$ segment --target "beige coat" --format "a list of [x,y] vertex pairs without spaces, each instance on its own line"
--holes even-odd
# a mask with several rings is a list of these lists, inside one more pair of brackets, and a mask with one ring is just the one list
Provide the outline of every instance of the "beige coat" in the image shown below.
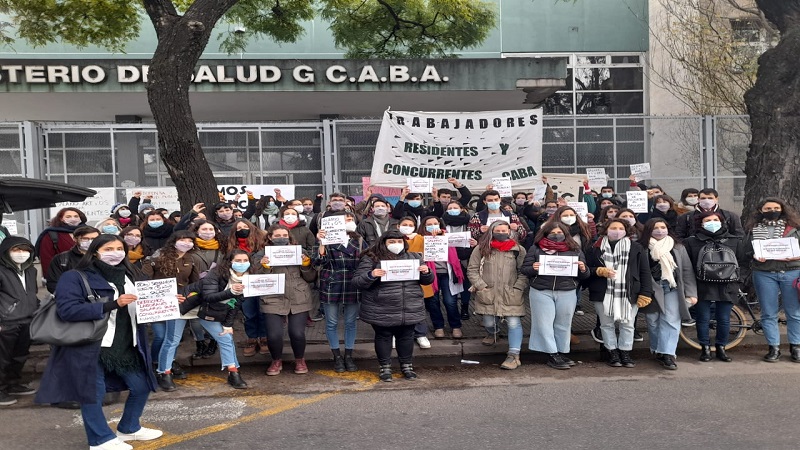
[[[511,316],[521,317],[525,315],[523,292],[528,282],[527,278],[519,272],[526,255],[525,249],[518,244],[510,251],[504,253],[493,248],[489,257],[483,259],[478,248],[473,251],[469,261],[467,275],[473,287],[472,302],[476,314],[491,315],[502,317]],[[482,259],[484,260],[481,268]]]
[[282,315],[296,314],[312,310],[312,298],[309,283],[316,279],[317,273],[313,266],[282,266],[267,268],[261,266],[260,261],[264,254],[263,250],[252,256],[252,264],[255,268],[256,273],[273,274],[285,274],[285,291],[283,295],[260,296],[260,308],[262,313]]

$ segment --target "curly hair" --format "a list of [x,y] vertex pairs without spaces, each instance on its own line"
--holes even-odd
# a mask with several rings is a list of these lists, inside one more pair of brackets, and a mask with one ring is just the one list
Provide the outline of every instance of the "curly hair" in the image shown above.
[[800,217],[795,209],[789,205],[782,199],[775,197],[767,197],[759,201],[755,209],[748,219],[745,228],[747,231],[751,231],[754,227],[764,219],[763,214],[761,210],[766,203],[778,203],[781,207],[782,213],[781,218],[785,220],[786,224],[794,228],[800,228]]
[[165,278],[170,278],[175,276],[179,273],[178,260],[179,258],[178,251],[175,247],[175,243],[179,240],[184,239],[191,239],[193,243],[196,235],[192,232],[180,230],[176,232],[169,237],[164,246],[155,253],[151,259],[154,269],[154,273],[160,273]]

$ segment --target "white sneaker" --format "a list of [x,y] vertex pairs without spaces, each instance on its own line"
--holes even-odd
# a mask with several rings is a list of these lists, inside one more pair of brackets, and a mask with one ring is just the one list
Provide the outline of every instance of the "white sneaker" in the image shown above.
[[162,436],[163,432],[160,430],[152,429],[144,427],[141,427],[140,430],[130,434],[118,432],[117,433],[118,438],[122,441],[147,441],[156,439]]
[[392,337],[392,349],[396,349],[396,341],[395,337]]
[[426,336],[420,336],[422,337],[417,337],[416,340],[418,344],[421,349],[426,349],[431,348],[431,344],[429,340]]
[[90,446],[89,449],[92,450],[132,450],[133,448],[132,446],[124,442],[118,438],[114,438],[102,444],[95,446]]

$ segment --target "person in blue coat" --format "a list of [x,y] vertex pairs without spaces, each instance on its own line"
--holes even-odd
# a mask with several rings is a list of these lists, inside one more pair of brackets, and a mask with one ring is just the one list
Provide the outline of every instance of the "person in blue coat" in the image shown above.
[[[131,265],[126,257],[127,246],[121,237],[109,234],[100,236],[94,240],[76,269],[64,273],[56,286],[55,297],[59,317],[66,322],[96,320],[108,315],[108,328],[101,341],[77,346],[53,346],[35,401],[39,403],[79,402],[90,449],[133,449],[124,441],[156,439],[162,435],[161,431],[140,426],[140,419],[150,393],[156,391],[156,386],[145,326],[136,322],[136,299],[134,282],[145,279],[145,275]],[[102,410],[102,400],[107,391],[130,390],[116,433],[109,426]],[[90,303],[79,270],[85,274],[90,288],[100,300]]]

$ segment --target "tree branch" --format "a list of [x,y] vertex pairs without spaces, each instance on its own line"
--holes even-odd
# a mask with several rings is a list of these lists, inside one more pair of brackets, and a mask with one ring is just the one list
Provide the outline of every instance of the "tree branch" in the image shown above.
[[173,21],[172,19],[180,16],[171,0],[142,0],[143,5],[158,35]]

